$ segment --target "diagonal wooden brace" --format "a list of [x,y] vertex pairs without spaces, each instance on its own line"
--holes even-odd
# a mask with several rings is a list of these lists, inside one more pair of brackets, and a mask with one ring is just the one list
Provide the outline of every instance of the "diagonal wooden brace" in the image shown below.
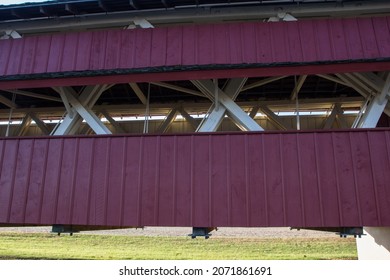
[[[225,90],[218,89],[218,101],[221,106],[217,110],[214,108],[205,121],[198,130],[200,132],[216,131],[217,130],[225,115],[228,114],[233,120],[242,130],[253,131],[263,131],[264,129],[258,124],[234,102],[245,83],[247,79],[231,79],[225,89]],[[192,81],[195,86],[210,99],[214,102],[214,98],[215,84],[210,80],[199,80],[195,81]]]

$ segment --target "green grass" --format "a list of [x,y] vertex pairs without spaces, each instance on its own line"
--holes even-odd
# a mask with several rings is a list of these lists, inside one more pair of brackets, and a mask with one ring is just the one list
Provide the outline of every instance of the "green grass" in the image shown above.
[[333,260],[342,259],[357,259],[357,254],[355,240],[351,238],[344,239],[338,238],[259,238],[217,238],[213,237],[207,240],[200,238],[194,239],[183,237],[136,237],[101,235],[88,235],[80,234],[72,236],[67,235],[41,234],[0,233],[0,259],[76,259],[107,260],[111,259],[118,260],[124,259],[135,260],[212,260],[225,259],[229,260],[244,259],[255,260],[260,259],[267,260],[276,260],[329,259]]

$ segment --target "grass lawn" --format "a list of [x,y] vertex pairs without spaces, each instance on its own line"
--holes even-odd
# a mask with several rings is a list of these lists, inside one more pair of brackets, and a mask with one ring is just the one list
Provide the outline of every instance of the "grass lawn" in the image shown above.
[[39,233],[30,234],[22,233],[0,233],[0,259],[58,259],[119,260],[123,259],[134,260],[212,260],[225,259],[229,260],[242,259],[255,260],[259,259],[268,260],[289,260],[294,259],[298,260],[307,259],[312,260],[325,259],[329,260],[346,259],[357,259],[356,244],[354,238],[343,239],[338,237],[330,238],[241,238],[213,237],[207,240],[200,238],[194,239],[183,237],[145,237],[77,234],[73,236],[65,235],[58,236],[53,234]]

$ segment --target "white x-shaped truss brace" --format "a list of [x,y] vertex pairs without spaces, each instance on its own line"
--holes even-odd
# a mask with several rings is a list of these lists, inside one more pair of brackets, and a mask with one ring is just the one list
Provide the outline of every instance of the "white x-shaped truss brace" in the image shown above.
[[354,127],[359,128],[375,128],[383,112],[389,114],[387,106],[390,95],[390,73],[385,80],[379,76],[373,73],[355,73],[346,75],[355,83],[355,86],[359,86],[361,91],[365,89],[365,96],[367,99],[367,106],[363,106],[361,114],[358,114],[358,119],[354,122]]
[[67,113],[61,124],[56,129],[52,131],[51,135],[71,135],[76,133],[84,119],[86,122],[96,134],[112,134],[112,133],[95,114],[91,109],[104,91],[111,87],[111,85],[97,85],[93,86],[86,86],[79,96],[72,87],[55,87],[53,88],[61,97],[65,106]]
[[0,36],[0,40],[7,39],[19,39],[23,37],[17,32],[18,31],[13,30],[5,30]]
[[264,129],[234,102],[247,80],[247,78],[233,78],[235,79],[230,79],[223,91],[211,80],[193,80],[191,81],[206,97],[210,99],[213,103],[209,111],[211,111],[204,122],[201,123],[197,130],[199,132],[213,132],[217,130],[226,114],[228,115],[239,128],[244,131],[263,131]]
[[22,120],[22,122],[17,129],[14,134],[16,136],[24,136],[27,131],[28,126],[30,125],[33,120],[37,126],[42,132],[44,135],[48,135],[50,132],[49,128],[48,127],[38,116],[38,115],[33,112],[28,112],[24,117]]
[[340,103],[336,103],[338,104],[335,104],[331,112],[325,121],[324,124],[323,128],[326,129],[331,129],[333,125],[336,121],[339,123],[340,128],[348,128],[348,125],[344,117],[344,113]]

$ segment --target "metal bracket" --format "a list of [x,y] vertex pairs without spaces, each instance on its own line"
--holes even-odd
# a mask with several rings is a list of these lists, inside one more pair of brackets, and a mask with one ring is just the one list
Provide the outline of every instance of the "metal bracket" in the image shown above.
[[135,25],[140,27],[144,29],[147,28],[154,28],[154,27],[150,22],[145,19],[138,19],[134,20],[134,22]]
[[54,225],[53,224],[51,233],[57,233],[59,237],[61,234],[62,233],[69,233],[71,237],[74,234],[72,233],[77,233],[81,231],[75,230],[74,230],[72,225]]
[[204,227],[193,227],[192,234],[188,234],[189,237],[190,235],[192,239],[195,239],[197,237],[205,237],[205,239],[207,239],[211,236],[210,232],[214,230],[214,229],[217,230],[217,228],[209,227],[210,228]]
[[362,235],[366,235],[364,234],[363,233],[363,228],[361,227],[347,227],[345,228],[341,228],[339,233],[340,237],[342,237],[346,238],[348,236],[352,236],[361,238]]
[[277,15],[268,19],[268,22],[272,22],[287,21],[297,21],[298,19],[293,16],[289,13],[283,11],[283,9],[280,9],[277,14]]
[[313,230],[320,231],[333,232],[345,238],[348,236],[352,236],[361,238],[362,235],[366,235],[363,232],[363,227],[322,227],[302,228],[298,228],[292,227],[290,228],[291,230],[295,229],[299,231],[300,229]]
[[150,22],[145,19],[135,19],[133,22],[133,24],[129,24],[125,29],[132,29],[141,28],[143,29],[154,28],[154,27]]

